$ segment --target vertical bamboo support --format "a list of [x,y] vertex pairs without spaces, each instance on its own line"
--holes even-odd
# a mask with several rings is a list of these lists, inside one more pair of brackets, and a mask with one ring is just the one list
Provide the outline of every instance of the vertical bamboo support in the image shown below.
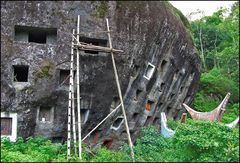
[[[134,163],[135,161],[134,156],[133,145],[130,134],[128,124],[126,115],[124,106],[123,101],[120,85],[118,76],[115,62],[113,52],[111,52],[112,61],[114,70],[115,77],[117,85],[119,97],[121,102],[122,110],[124,117],[125,125],[128,137],[129,144],[131,151],[131,156]],[[106,19],[107,25],[108,37],[109,41],[109,45],[112,50],[112,44],[110,34],[108,19]]]
[[[77,104],[78,120],[78,150],[79,158],[82,159],[82,150],[81,135],[81,120],[80,105],[80,88],[79,73],[79,49],[77,49]],[[80,15],[78,15],[77,28],[77,41],[79,41],[79,36],[80,20]]]
[[[72,70],[70,70],[69,88],[69,95],[68,110],[68,126],[67,131],[68,129],[67,142],[67,160],[69,160],[71,152],[71,118],[72,102],[72,85],[73,83],[72,76],[71,72]],[[73,59],[72,61],[73,57],[72,59],[73,55],[73,42],[72,40],[71,55],[71,60],[70,65],[71,69],[72,69]]]
[[[72,36],[72,43],[71,60],[70,75],[71,77],[72,75],[72,90],[71,88],[72,92],[72,120],[73,128],[72,126],[73,132],[74,148],[74,150],[75,155],[77,151],[76,148],[76,128],[75,113],[75,105],[74,90],[74,60],[73,49],[74,39]],[[75,29],[73,29],[73,36],[75,33]]]

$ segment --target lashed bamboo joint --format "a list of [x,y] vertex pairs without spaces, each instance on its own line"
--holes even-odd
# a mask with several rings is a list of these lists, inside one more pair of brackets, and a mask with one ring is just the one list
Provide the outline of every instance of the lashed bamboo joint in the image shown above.
[[123,52],[122,50],[119,50],[111,48],[99,46],[88,44],[81,42],[78,43],[80,44],[74,44],[74,46],[76,46],[82,50],[88,50],[97,51],[110,53],[112,52],[116,53]]

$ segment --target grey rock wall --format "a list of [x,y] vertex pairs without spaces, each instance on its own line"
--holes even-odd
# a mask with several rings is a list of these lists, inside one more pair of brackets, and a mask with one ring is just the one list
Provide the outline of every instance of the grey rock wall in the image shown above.
[[[76,27],[77,15],[81,15],[80,32],[105,31],[106,27],[105,17],[109,18],[113,47],[125,51],[115,55],[116,62],[128,120],[133,140],[137,138],[140,129],[144,126],[152,125],[158,126],[161,111],[166,112],[168,118],[178,119],[185,110],[182,106],[183,101],[188,104],[192,102],[193,97],[197,90],[201,67],[197,52],[187,28],[175,11],[168,3],[153,1],[146,2],[142,1],[117,2],[63,1],[1,1],[1,111],[18,112],[18,136],[25,137],[42,135],[57,141],[66,139],[68,94],[68,86],[59,84],[60,76],[60,70],[69,70],[71,35],[72,29]],[[86,119],[82,124],[84,136],[119,104],[119,100],[110,55],[105,53],[91,54],[82,51],[80,59],[80,79],[82,100],[81,107]],[[122,117],[121,108],[103,124],[85,142],[93,144],[103,143],[112,147],[117,147],[127,140],[126,132]],[[39,27],[43,29],[52,28],[57,30],[56,43],[51,35],[46,44],[28,42],[23,33],[16,36],[16,25],[21,26]],[[13,65],[26,65],[29,69],[27,82],[14,82]],[[87,34],[86,37],[107,41],[107,34]],[[44,114],[44,108],[48,108],[47,115],[47,122],[42,122],[40,117]],[[148,70],[148,63],[152,64],[155,68],[151,77],[151,69]],[[146,79],[143,75],[150,76],[150,80]]]

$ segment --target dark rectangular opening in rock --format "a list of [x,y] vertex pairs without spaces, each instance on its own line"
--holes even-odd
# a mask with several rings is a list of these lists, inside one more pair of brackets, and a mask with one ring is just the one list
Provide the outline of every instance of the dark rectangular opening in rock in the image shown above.
[[172,108],[168,106],[166,110],[166,113],[169,114],[169,113]]
[[130,76],[135,77],[136,77],[139,71],[140,67],[141,66],[136,65],[135,64],[133,68],[132,75]]
[[155,66],[150,63],[148,63],[146,71],[144,75],[145,78],[149,80],[150,80],[150,79],[152,76],[154,72],[155,68]]
[[181,86],[179,92],[180,95],[183,91],[183,86]]
[[87,122],[89,115],[89,111],[90,113],[89,109],[81,108],[81,120],[82,124],[85,124]]
[[40,106],[39,113],[39,121],[44,122],[50,122],[51,120],[51,107],[47,106]]
[[147,111],[151,111],[152,107],[152,106],[154,103],[154,101],[148,100],[146,104],[146,109]]
[[113,100],[111,105],[111,109],[115,109],[120,103],[120,101],[119,97],[115,97],[117,96],[113,97]]
[[162,92],[164,88],[165,84],[166,83],[161,83],[160,88],[161,93]]
[[1,135],[11,135],[12,133],[12,118],[9,118],[1,117]]
[[14,75],[13,77],[13,81],[16,82],[28,82],[28,76],[29,66],[23,65],[13,65],[13,72],[14,70],[13,75]]
[[161,70],[159,71],[164,72],[166,67],[167,61],[165,60],[163,60],[161,64]]
[[172,100],[175,94],[172,94],[170,95],[168,100]]
[[46,32],[44,31],[40,31],[42,30],[37,31],[33,30],[34,31],[29,31],[29,35],[28,40],[29,42],[33,42],[37,43],[46,44]]
[[144,126],[148,126],[150,123],[152,119],[152,117],[150,116],[148,116],[145,122]]
[[38,27],[22,26],[16,25],[15,28],[15,39],[16,41],[31,42],[43,44],[49,43],[52,44],[56,44],[57,38],[57,29],[55,28],[44,28]]
[[136,101],[138,101],[140,98],[143,91],[138,89],[136,91],[136,95],[134,99]]
[[114,122],[112,126],[117,129],[119,128],[123,120],[124,120],[123,117],[118,117]]
[[[93,45],[107,47],[107,40],[103,39],[99,39],[86,37],[80,37],[79,40],[81,42],[83,42],[87,44],[91,44]],[[85,53],[97,54],[100,52],[93,50],[84,50]]]
[[104,139],[103,142],[103,146],[104,146],[109,149],[111,148],[113,141],[113,139],[111,138],[107,139]]
[[139,115],[139,114],[140,113],[134,113],[132,117],[135,123],[138,119]]
[[69,85],[70,74],[70,70],[64,70],[60,69],[60,73],[59,84],[61,85],[65,85],[65,86]]
[[158,116],[157,118],[156,116],[154,120],[153,121],[154,126],[155,125],[160,123]]

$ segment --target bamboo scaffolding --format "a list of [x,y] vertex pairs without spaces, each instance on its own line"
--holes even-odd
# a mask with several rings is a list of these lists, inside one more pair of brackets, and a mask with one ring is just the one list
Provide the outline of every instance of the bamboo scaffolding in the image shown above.
[[[68,110],[68,126],[67,130],[68,128],[67,141],[67,160],[69,160],[71,152],[71,118],[72,102],[72,83],[73,85],[72,80],[73,82],[72,77],[70,73],[69,88],[69,95]],[[72,63],[73,55],[73,49],[72,47],[71,49],[71,63],[70,67],[72,68],[73,64],[72,66],[73,61]],[[73,48],[73,43],[72,41],[72,46]]]
[[[80,88],[79,73],[79,51],[77,48],[77,104],[78,120],[78,151],[80,161],[82,158],[82,149],[81,134],[81,118],[80,103]],[[80,15],[78,15],[77,28],[77,34],[79,34],[80,22]],[[79,35],[77,35],[77,42],[79,39]]]
[[[133,147],[133,142],[132,144],[131,136],[129,130],[128,123],[126,115],[123,101],[122,94],[121,90],[118,76],[115,62],[114,58],[113,51],[111,51],[112,62],[113,64],[114,72],[117,85],[119,96],[121,102],[122,110],[124,117],[125,125],[128,137],[129,144],[131,152],[131,156],[134,163],[135,161]],[[110,34],[110,32],[108,32],[109,45],[112,50],[112,44]],[[106,19],[107,27],[107,31],[109,31],[109,26],[108,19]]]
[[124,52],[121,50],[119,50],[107,47],[98,46],[90,44],[82,43],[84,42],[79,42],[79,44],[74,44],[74,45],[79,47],[80,48],[84,49],[85,50],[91,50],[102,51],[110,53],[113,52],[115,53],[120,52]]
[[[71,96],[72,100],[72,118],[73,124],[72,122],[73,126],[72,125],[73,132],[74,148],[74,154],[76,155],[77,150],[76,145],[76,129],[75,114],[75,105],[74,90],[74,79],[73,81],[74,77],[74,61],[73,50],[73,46],[72,48],[71,61],[70,65],[71,63],[70,70],[70,76],[72,76],[71,81],[72,79],[71,91],[72,89],[72,98]],[[73,28],[73,34],[75,34],[75,30]],[[72,37],[72,43],[74,43],[74,39]]]

